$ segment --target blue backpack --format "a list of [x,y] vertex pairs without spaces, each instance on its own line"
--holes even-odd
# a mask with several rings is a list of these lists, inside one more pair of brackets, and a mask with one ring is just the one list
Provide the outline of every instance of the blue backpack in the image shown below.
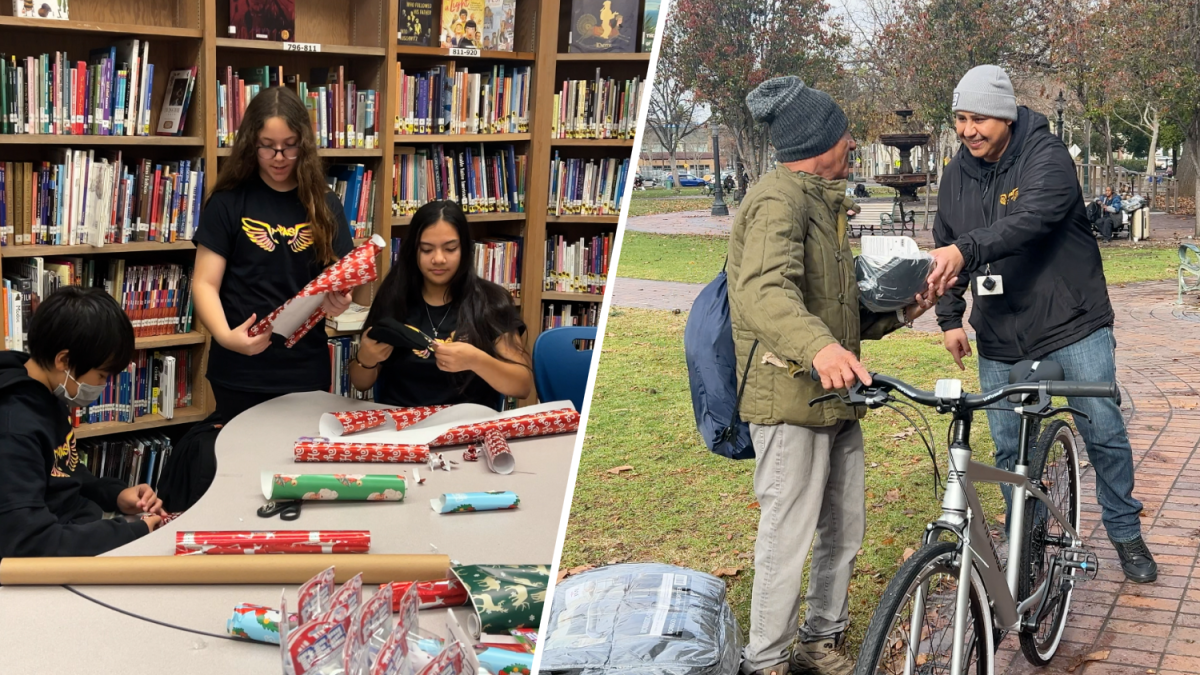
[[736,358],[728,300],[727,275],[723,270],[700,292],[693,304],[684,330],[684,345],[694,412],[698,429],[706,445],[712,452],[731,459],[751,459],[755,457],[748,423],[742,421],[738,412],[748,373],[758,341],[753,343],[746,365],[741,388],[736,385]]

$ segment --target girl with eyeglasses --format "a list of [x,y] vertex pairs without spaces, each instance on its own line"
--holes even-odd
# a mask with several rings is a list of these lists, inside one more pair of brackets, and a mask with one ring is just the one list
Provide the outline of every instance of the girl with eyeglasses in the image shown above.
[[[341,201],[328,187],[307,111],[294,90],[275,86],[260,93],[248,104],[229,157],[223,159],[218,179],[205,203],[194,241],[197,247],[193,285],[196,312],[213,336],[206,373],[215,397],[217,415],[226,422],[250,407],[283,394],[330,389],[331,372],[325,331],[312,330],[290,349],[285,346],[282,338],[267,332],[252,338],[248,332],[254,324],[292,297],[331,264],[351,251],[354,245]],[[350,295],[327,294],[322,307],[329,316],[339,316],[350,304]]]

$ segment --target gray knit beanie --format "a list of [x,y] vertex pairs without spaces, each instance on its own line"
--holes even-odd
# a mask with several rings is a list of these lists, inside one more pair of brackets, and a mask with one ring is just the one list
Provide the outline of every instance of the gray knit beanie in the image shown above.
[[1016,121],[1018,115],[1015,95],[1010,79],[1004,70],[994,65],[983,65],[972,68],[965,74],[953,92],[952,110],[974,113],[991,117]]
[[785,76],[767,80],[747,95],[746,102],[756,122],[768,124],[772,143],[776,151],[777,161],[786,163],[818,156],[832,148],[840,139],[848,127],[848,120],[840,107],[827,93],[807,87],[798,76]]

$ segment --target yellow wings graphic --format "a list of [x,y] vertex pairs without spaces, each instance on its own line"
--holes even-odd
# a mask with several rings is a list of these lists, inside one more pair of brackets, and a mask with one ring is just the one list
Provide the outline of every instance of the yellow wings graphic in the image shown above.
[[313,242],[313,237],[309,223],[302,223],[295,226],[293,236],[290,238],[288,243],[292,251],[298,253],[307,249]]
[[301,223],[292,228],[288,228],[281,225],[275,226],[243,216],[242,221],[242,228],[246,233],[249,239],[261,248],[269,252],[273,252],[277,244],[277,236],[288,237],[287,244],[293,252],[299,253],[310,247],[314,241],[310,223]]
[[246,232],[249,239],[263,249],[269,252],[273,252],[276,246],[273,227],[266,223],[243,217],[242,220],[242,229]]

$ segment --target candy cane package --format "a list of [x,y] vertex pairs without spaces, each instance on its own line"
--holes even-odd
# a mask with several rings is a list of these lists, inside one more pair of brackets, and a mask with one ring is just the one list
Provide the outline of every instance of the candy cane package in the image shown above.
[[325,315],[321,307],[325,293],[330,291],[342,293],[376,280],[378,275],[376,258],[386,246],[385,239],[375,234],[371,239],[325,270],[296,295],[248,330],[252,337],[269,331],[286,337],[286,346],[290,348],[314,327],[322,321]]

